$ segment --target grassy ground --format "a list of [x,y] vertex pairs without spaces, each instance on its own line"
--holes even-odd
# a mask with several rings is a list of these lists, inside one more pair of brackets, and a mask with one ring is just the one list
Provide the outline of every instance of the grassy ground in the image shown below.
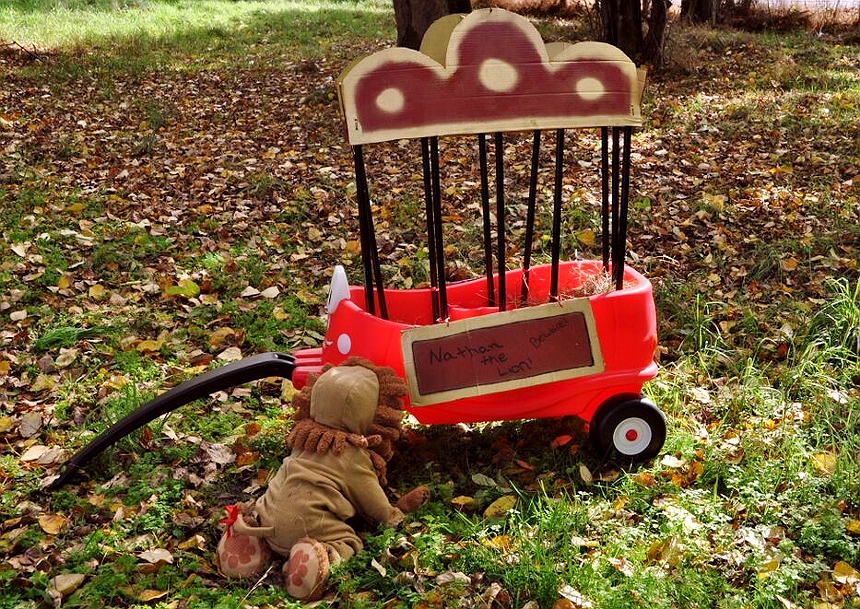
[[[331,82],[348,59],[390,44],[394,24],[386,2],[29,2],[0,6],[0,228],[0,607],[82,606],[229,607],[291,606],[274,573],[259,582],[226,582],[212,563],[223,504],[255,497],[283,454],[287,388],[267,380],[186,407],[116,445],[64,490],[46,495],[39,488],[71,452],[155,393],[212,366],[252,353],[319,345],[324,325],[320,314],[331,267],[342,262],[358,278],[351,159],[341,131]],[[836,34],[754,33],[673,27],[667,71],[651,76],[646,95],[646,126],[636,134],[629,262],[652,279],[658,308],[661,372],[645,391],[668,415],[669,433],[664,452],[635,470],[593,456],[576,421],[533,421],[464,427],[412,427],[389,473],[392,497],[418,484],[430,485],[434,499],[396,532],[361,524],[367,549],[334,573],[328,602],[343,607],[848,607],[860,605],[860,277],[860,161],[858,49]],[[395,285],[416,285],[426,279],[426,256],[417,239],[414,153],[392,144],[370,159],[386,274]],[[453,139],[442,152],[455,176],[446,186],[452,259],[462,268],[478,267],[473,151]],[[565,178],[565,256],[595,257],[593,149],[589,139]],[[547,39],[580,39],[585,28],[576,21],[542,20]],[[528,142],[510,142],[509,158],[528,156]],[[513,202],[510,217],[524,216],[524,206]]]

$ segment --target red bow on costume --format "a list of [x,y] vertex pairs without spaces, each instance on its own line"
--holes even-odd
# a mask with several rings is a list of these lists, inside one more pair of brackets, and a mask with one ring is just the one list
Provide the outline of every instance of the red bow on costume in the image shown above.
[[227,525],[226,535],[228,539],[231,538],[233,533],[232,526],[238,519],[240,513],[237,505],[226,505],[224,509],[227,513],[227,517],[219,520],[219,523]]

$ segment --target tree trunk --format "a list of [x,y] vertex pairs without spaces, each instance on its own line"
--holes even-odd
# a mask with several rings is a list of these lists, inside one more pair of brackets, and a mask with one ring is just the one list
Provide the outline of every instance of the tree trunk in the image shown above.
[[670,0],[652,0],[648,22],[648,30],[645,40],[645,46],[644,50],[645,60],[651,67],[658,68],[662,65],[663,59],[663,52],[666,36],[666,31],[668,23],[668,9],[670,5]]
[[[655,69],[662,65],[664,45],[668,23],[668,9],[672,0],[608,0],[596,0],[602,28],[602,40],[620,48],[637,64],[645,64]],[[647,30],[643,19],[643,10],[647,12]]]
[[454,13],[471,13],[471,0],[393,0],[396,26],[398,34],[397,45],[418,50],[425,31],[435,20],[443,16]]
[[706,23],[712,26],[716,25],[718,13],[719,0],[682,0],[680,13],[681,17],[697,23]]
[[600,11],[603,41],[614,45],[621,49],[636,63],[642,63],[645,59],[644,55],[645,45],[642,24],[640,0],[600,0]]

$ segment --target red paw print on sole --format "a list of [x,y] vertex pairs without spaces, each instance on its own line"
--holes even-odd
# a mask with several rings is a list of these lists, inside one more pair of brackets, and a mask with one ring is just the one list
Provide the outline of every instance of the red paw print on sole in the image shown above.
[[286,588],[287,592],[294,598],[301,600],[315,600],[321,597],[324,590],[324,585],[329,575],[329,560],[325,547],[320,543],[312,539],[302,538],[291,549],[289,559],[283,567]]

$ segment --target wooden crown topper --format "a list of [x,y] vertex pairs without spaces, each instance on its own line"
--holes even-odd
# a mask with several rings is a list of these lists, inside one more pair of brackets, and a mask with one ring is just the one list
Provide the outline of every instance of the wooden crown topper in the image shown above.
[[388,48],[351,63],[338,78],[338,92],[350,144],[354,145],[407,138],[506,131],[604,126],[641,126],[640,104],[645,74],[618,48],[601,42],[546,43],[528,19],[502,9],[493,8],[446,16],[436,21],[425,33],[420,51],[404,48]]

